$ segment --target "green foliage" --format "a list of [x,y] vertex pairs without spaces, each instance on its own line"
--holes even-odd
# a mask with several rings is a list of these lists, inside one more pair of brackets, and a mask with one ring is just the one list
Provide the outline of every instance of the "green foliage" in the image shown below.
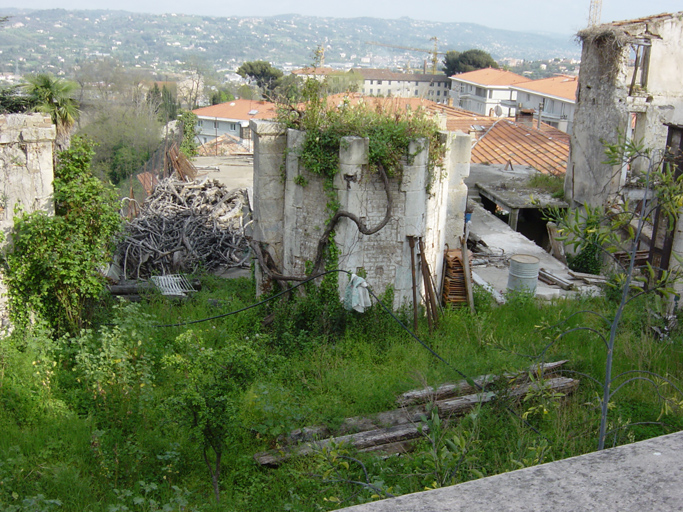
[[498,68],[496,61],[492,58],[490,54],[482,50],[476,49],[472,49],[462,52],[448,51],[443,61],[445,74],[449,76],[460,73],[468,72],[489,67]]
[[38,111],[48,114],[51,118],[52,122],[57,127],[58,147],[64,149],[63,141],[68,140],[69,131],[80,115],[79,107],[73,97],[77,87],[75,83],[66,81],[46,73],[41,73],[26,78],[27,83],[25,87],[26,92]]
[[529,178],[528,186],[537,189],[539,189],[550,194],[553,198],[562,199],[564,198],[564,176],[560,175],[547,174],[538,172]]
[[199,145],[197,137],[198,133],[198,125],[197,127],[198,117],[192,111],[182,111],[178,119],[182,133],[182,140],[180,150],[183,154],[189,158],[196,156]]
[[301,164],[309,171],[327,178],[333,177],[338,171],[340,140],[346,136],[369,137],[369,161],[372,168],[382,165],[388,176],[397,176],[400,172],[405,158],[410,164],[409,144],[415,140],[425,139],[428,146],[431,169],[440,162],[444,154],[443,145],[439,142],[438,125],[421,110],[415,112],[386,110],[380,107],[374,110],[364,103],[353,105],[346,100],[341,106],[330,106],[324,95],[324,85],[314,80],[308,80],[305,85],[304,97],[308,100],[300,117],[293,118],[289,109],[280,112],[279,121],[288,126],[306,131],[306,135],[300,155]]
[[0,87],[0,114],[23,113],[28,112],[36,107],[35,99],[21,93],[21,86],[16,86]]
[[57,334],[76,332],[87,323],[94,302],[104,288],[104,278],[98,269],[108,262],[121,223],[114,191],[89,173],[93,152],[91,144],[86,140],[75,138],[70,149],[60,153],[59,163],[55,171],[54,190],[55,216],[49,216],[44,212],[24,213],[18,212],[11,235],[11,243],[5,259],[5,268],[11,317],[17,327],[26,327],[34,315],[45,320]]
[[248,78],[255,81],[258,87],[262,90],[272,92],[279,84],[283,76],[283,72],[274,67],[268,61],[251,61],[243,63],[237,70],[237,73],[244,78]]

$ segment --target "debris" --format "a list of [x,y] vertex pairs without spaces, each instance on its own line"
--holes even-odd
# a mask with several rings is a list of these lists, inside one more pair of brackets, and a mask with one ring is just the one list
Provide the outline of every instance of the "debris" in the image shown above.
[[572,284],[556,275],[542,268],[539,271],[539,279],[548,284],[555,285],[559,286],[565,290],[569,290],[573,288]]
[[124,278],[138,278],[175,273],[179,271],[192,272],[200,268],[211,271],[218,268],[243,266],[248,260],[250,253],[244,230],[247,224],[244,217],[249,205],[246,190],[236,189],[231,191],[217,181],[205,179],[200,182],[185,182],[169,178],[160,181],[143,205],[139,216],[126,224],[124,240],[118,246],[118,255]]
[[[357,433],[315,441],[311,441],[279,449],[255,454],[254,459],[262,465],[278,465],[290,457],[310,454],[334,443],[339,444],[343,443],[361,451],[374,451],[381,450],[385,444],[394,447],[395,443],[417,438],[428,431],[427,425],[422,424],[422,420],[428,413],[428,408],[425,404],[378,414],[371,418],[349,418],[341,425],[354,428]],[[434,402],[440,417],[447,419],[455,415],[462,415],[478,405],[494,400],[497,396],[495,392],[482,392]],[[506,396],[513,398],[523,397],[530,390],[543,388],[554,392],[571,393],[578,387],[579,381],[571,378],[558,377],[541,382],[537,381],[513,387]],[[324,433],[324,428],[314,427],[309,429],[307,433],[316,435]],[[380,425],[390,425],[383,428],[376,428]]]

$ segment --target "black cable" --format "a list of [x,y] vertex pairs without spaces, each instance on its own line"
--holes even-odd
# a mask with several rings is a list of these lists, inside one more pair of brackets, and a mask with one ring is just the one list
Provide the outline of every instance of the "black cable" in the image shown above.
[[[353,275],[348,271],[340,269],[333,269],[309,278],[262,301],[231,312],[198,320],[173,324],[158,325],[154,326],[158,328],[169,327],[177,327],[195,324],[226,317],[240,313],[259,306],[277,298],[311,281],[332,273],[339,272]],[[383,309],[387,313],[414,339],[426,349],[435,357],[453,370],[469,383],[474,385],[480,391],[484,392],[485,388],[447,361],[425,343],[405,325],[401,321],[391,310],[387,308],[371,289],[367,287],[368,292]],[[515,412],[511,407],[506,405],[506,409],[521,420],[525,424],[537,434],[542,437],[550,444],[549,439],[545,436],[525,419]]]

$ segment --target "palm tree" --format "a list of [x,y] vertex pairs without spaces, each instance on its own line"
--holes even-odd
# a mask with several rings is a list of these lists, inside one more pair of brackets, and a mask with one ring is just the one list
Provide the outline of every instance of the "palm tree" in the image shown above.
[[55,144],[58,151],[68,149],[71,129],[79,116],[80,111],[76,102],[73,97],[73,93],[78,88],[76,84],[52,76],[46,73],[41,73],[27,78],[25,88],[28,95],[36,106],[35,110],[49,115],[57,131]]

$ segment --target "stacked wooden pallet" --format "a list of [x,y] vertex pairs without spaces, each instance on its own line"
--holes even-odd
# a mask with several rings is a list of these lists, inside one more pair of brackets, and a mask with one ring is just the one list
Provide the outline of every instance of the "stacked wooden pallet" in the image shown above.
[[462,252],[460,249],[446,250],[445,257],[443,291],[442,296],[444,304],[449,304],[459,306],[467,304],[467,291],[465,279],[465,271],[462,256]]

